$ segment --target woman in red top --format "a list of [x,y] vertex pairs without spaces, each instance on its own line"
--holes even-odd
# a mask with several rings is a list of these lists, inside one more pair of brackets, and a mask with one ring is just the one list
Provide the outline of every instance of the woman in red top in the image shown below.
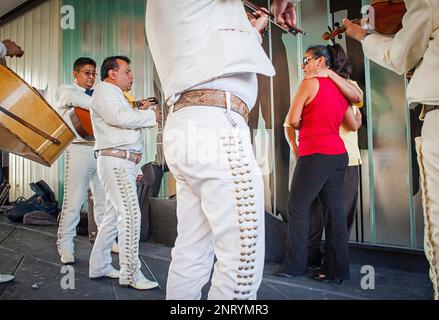
[[[296,276],[304,273],[307,265],[307,254],[309,226],[309,212],[311,204],[315,198],[319,197],[323,205],[329,212],[326,224],[325,259],[321,271],[312,277],[317,280],[334,280],[340,283],[345,279],[349,279],[348,241],[346,219],[343,210],[343,197],[342,190],[344,173],[348,163],[348,156],[343,142],[339,135],[340,126],[343,122],[353,130],[357,130],[361,125],[361,115],[356,117],[346,98],[352,103],[357,89],[345,79],[350,77],[351,67],[341,45],[329,46],[318,45],[307,49],[303,61],[303,67],[305,78],[301,83],[291,106],[287,119],[287,123],[299,131],[299,157],[293,176],[288,203],[288,222],[289,226],[287,254],[281,269],[275,273],[280,276]],[[329,69],[333,71],[332,76],[328,77]]]

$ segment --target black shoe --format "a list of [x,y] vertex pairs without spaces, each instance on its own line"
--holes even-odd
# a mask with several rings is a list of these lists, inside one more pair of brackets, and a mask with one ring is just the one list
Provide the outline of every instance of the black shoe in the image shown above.
[[308,264],[307,267],[307,269],[314,271],[320,270],[321,268],[321,264]]
[[284,272],[280,270],[274,270],[272,274],[277,277],[290,278],[296,277],[295,276]]
[[340,279],[329,277],[323,273],[317,273],[312,276],[312,279],[320,282],[324,282],[336,284],[340,285],[345,281],[342,279]]

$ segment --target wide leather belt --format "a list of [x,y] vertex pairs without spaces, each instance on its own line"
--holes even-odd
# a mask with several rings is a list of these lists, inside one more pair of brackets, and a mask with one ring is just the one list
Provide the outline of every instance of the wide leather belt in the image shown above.
[[100,150],[96,153],[100,156],[110,156],[128,160],[134,162],[135,164],[139,163],[142,157],[142,153],[136,153],[124,150],[122,150],[110,148],[111,149],[106,149]]
[[[207,89],[198,89],[184,92],[180,97],[178,101],[174,105],[174,112],[186,107],[191,106],[209,106],[223,108],[227,108],[226,103],[226,92],[221,90]],[[231,97],[231,110],[239,113],[248,123],[249,110],[246,104],[238,97],[232,94]]]
[[439,106],[431,105],[424,105],[425,110],[425,114],[429,112],[434,110],[438,110],[439,108]]
[[420,113],[419,118],[421,121],[424,121],[426,114],[431,111],[435,110],[439,110],[439,106],[433,105],[424,105],[426,104],[422,105],[422,108]]
[[93,141],[76,141],[72,142],[72,144],[77,145],[93,146],[95,145],[95,142]]

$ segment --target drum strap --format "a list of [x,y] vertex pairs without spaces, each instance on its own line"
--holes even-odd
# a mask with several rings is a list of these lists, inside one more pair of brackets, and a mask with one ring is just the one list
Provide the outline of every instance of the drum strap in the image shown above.
[[0,111],[2,112],[11,118],[15,120],[34,132],[57,145],[60,145],[61,143],[59,140],[42,131],[26,121],[14,114],[7,110],[1,106],[0,107]]

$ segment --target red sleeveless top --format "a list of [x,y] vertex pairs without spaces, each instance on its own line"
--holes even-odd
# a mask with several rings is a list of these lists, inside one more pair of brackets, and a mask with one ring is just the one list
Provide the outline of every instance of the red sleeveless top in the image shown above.
[[302,115],[302,125],[299,134],[299,156],[305,156],[314,154],[339,155],[347,152],[343,141],[339,135],[340,126],[343,120],[346,110],[348,106],[348,102],[333,81],[328,78],[322,78],[318,77],[319,85],[319,89],[316,95],[310,103],[303,108]]

